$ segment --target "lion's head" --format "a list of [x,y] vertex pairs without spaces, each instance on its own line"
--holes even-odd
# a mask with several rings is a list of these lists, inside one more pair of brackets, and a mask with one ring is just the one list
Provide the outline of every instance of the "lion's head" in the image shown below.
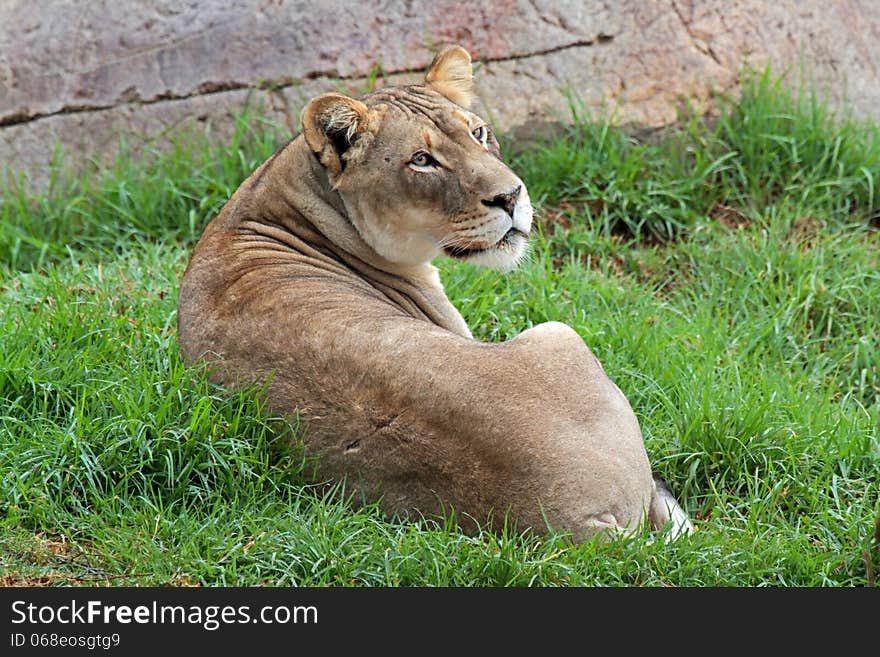
[[429,261],[441,254],[478,264],[502,268],[512,267],[524,253],[532,220],[532,209],[524,183],[500,160],[499,145],[486,122],[466,109],[471,100],[472,72],[470,55],[463,49],[454,45],[435,57],[424,84],[387,88],[357,99],[330,92],[313,99],[302,112],[304,138],[327,172],[330,183],[344,201],[350,219],[362,237],[377,253],[395,264],[414,265]]

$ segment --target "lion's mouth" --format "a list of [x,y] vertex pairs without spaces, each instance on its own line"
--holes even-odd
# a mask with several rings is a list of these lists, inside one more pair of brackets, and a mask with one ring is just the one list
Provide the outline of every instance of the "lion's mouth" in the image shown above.
[[444,247],[446,254],[451,257],[462,259],[497,249],[503,248],[509,244],[518,237],[525,238],[527,237],[526,233],[512,226],[502,237],[498,242],[488,247],[475,248],[471,247],[451,246]]

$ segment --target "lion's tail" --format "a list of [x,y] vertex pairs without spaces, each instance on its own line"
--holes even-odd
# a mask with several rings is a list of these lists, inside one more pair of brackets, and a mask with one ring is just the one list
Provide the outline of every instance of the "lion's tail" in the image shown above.
[[671,541],[676,539],[683,535],[692,533],[694,528],[687,514],[672,495],[664,481],[661,478],[654,476],[654,492],[649,511],[649,519],[654,530],[665,530],[664,540]]

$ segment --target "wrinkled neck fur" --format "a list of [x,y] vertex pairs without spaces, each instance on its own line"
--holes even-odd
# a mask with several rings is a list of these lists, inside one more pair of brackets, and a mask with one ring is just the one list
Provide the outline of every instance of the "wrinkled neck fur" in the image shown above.
[[[345,203],[329,182],[325,171],[302,137],[298,137],[274,157],[265,171],[254,173],[262,178],[252,189],[252,197],[248,199],[248,214],[251,219],[282,227],[300,239],[317,242],[313,245],[333,252],[336,258],[356,275],[372,282],[378,289],[395,290],[411,300],[433,322],[463,336],[470,337],[470,331],[459,313],[447,298],[436,268],[429,262],[411,266],[402,266],[381,256],[364,240],[346,214]],[[263,193],[268,187],[277,191],[273,194]]]
[[[436,268],[428,262],[411,265],[403,265],[391,261],[375,251],[364,239],[349,216],[349,211],[343,198],[332,186],[323,167],[303,138],[299,136],[278,157],[279,162],[266,175],[275,177],[277,183],[274,188],[282,190],[292,219],[305,220],[332,243],[335,247],[364,262],[371,267],[416,283],[433,287],[440,286]],[[308,173],[295,179],[291,179],[291,171]]]

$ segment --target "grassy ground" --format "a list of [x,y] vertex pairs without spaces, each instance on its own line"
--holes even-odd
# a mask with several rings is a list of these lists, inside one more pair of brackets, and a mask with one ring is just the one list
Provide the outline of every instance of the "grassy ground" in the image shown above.
[[880,560],[874,524],[880,509],[880,243],[880,129],[831,117],[810,94],[790,95],[766,75],[752,80],[740,102],[727,104],[712,127],[692,120],[654,145],[639,144],[603,122],[580,121],[565,135],[511,154],[543,216],[528,263],[509,276],[443,261],[446,288],[480,339],[501,340],[548,319],[575,326],[625,393],[640,417],[651,461],[695,519],[696,535],[667,546],[642,535],[608,544],[575,545],[565,536],[461,535],[453,522],[388,522],[373,508],[351,510],[339,496],[303,485],[299,458],[278,448],[284,439],[251,394],[223,395],[182,366],[174,336],[177,285],[195,238],[245,175],[274,150],[279,136],[270,125],[244,121],[232,144],[196,140],[162,156],[122,157],[114,167],[70,182],[57,177],[49,194],[35,198],[7,187],[0,211],[0,583],[271,585],[871,585]]

